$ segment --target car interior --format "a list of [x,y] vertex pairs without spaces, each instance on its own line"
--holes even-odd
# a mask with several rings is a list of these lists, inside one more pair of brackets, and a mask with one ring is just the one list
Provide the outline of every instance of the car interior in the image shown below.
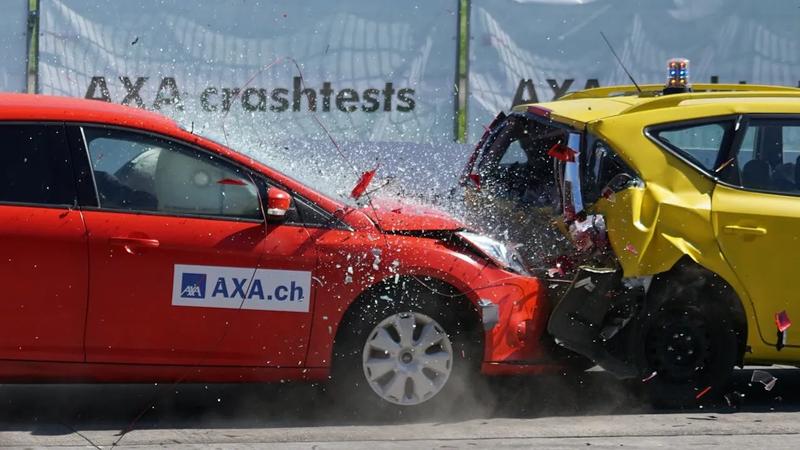
[[748,128],[737,158],[741,168],[740,183],[742,187],[760,190],[775,191],[785,193],[800,193],[800,149],[796,148],[795,135],[800,127],[789,127],[780,125],[768,124],[761,125],[755,124]]
[[554,144],[566,142],[567,132],[559,128],[552,127],[518,116],[510,116],[502,126],[495,139],[491,141],[483,159],[478,162],[478,170],[484,180],[489,180],[491,188],[500,196],[534,205],[549,206],[558,201],[554,174],[555,168],[552,159],[547,153]]
[[166,142],[143,140],[126,135],[118,137],[96,136],[87,132],[87,139],[101,207],[119,209],[218,216],[230,216],[260,219],[258,194],[254,185],[233,169],[187,149],[181,149]]

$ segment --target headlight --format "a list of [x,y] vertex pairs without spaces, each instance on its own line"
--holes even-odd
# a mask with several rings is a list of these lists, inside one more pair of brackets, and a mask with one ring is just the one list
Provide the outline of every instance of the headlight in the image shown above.
[[478,252],[499,266],[517,273],[525,275],[530,275],[522,262],[522,260],[516,250],[509,248],[506,244],[487,236],[465,231],[463,231],[456,234]]

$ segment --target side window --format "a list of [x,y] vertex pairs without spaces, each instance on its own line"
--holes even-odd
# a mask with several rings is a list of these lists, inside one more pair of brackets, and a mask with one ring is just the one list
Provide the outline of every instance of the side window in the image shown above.
[[83,129],[95,181],[100,209],[129,210],[179,215],[194,215],[254,219],[261,219],[259,199],[256,188],[245,173],[236,167],[213,156],[171,141],[128,131],[87,127]]
[[75,201],[75,185],[69,162],[69,156],[64,128],[60,125],[28,124],[2,124],[0,130],[0,202],[25,203],[47,205],[73,205]]
[[654,137],[671,149],[701,168],[712,173],[717,167],[717,159],[724,142],[730,138],[732,131],[732,121],[723,121],[713,123],[695,124],[658,129],[652,133]]
[[800,170],[797,166],[800,162],[800,120],[780,120],[754,119],[748,123],[743,140],[738,152],[736,159],[739,171],[740,187],[758,190],[763,190],[800,195]]
[[743,167],[749,161],[753,159],[753,155],[755,132],[755,128],[750,128],[746,130],[746,131],[739,149],[736,160],[739,168]]

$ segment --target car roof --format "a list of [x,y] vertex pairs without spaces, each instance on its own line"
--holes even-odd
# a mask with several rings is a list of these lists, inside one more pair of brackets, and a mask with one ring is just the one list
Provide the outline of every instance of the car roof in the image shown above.
[[171,134],[180,129],[175,121],[157,113],[149,112],[142,109],[115,104],[103,101],[57,96],[14,93],[0,93],[0,120],[6,121],[31,120],[94,123],[136,127],[142,129]]
[[512,108],[518,112],[532,112],[539,115],[544,115],[556,121],[578,126],[608,117],[672,107],[717,104],[726,112],[733,112],[736,108],[751,111],[771,112],[771,106],[783,105],[780,112],[786,112],[788,103],[790,111],[800,113],[800,88],[761,85],[693,84],[693,92],[666,95],[662,95],[664,85],[640,85],[641,93],[634,85],[615,86],[591,89],[570,93],[552,102],[524,104]]
[[296,180],[250,157],[246,156],[212,140],[193,134],[179,126],[175,121],[163,115],[138,108],[125,106],[103,101],[57,96],[14,93],[0,93],[0,121],[14,122],[21,121],[90,123],[126,127],[160,134],[179,139],[182,142],[199,144],[204,148],[216,151],[240,164],[256,169],[278,182],[331,212],[342,209],[344,205],[339,201],[324,195]]

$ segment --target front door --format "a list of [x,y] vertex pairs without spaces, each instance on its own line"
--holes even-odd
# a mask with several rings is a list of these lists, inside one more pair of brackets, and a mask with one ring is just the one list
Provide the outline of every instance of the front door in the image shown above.
[[83,340],[87,298],[88,268],[86,233],[81,213],[75,206],[75,188],[63,124],[0,124],[0,288],[0,360],[84,361]]
[[210,153],[169,140],[118,129],[83,127],[83,133],[97,189],[98,206],[85,211],[91,262],[90,295],[86,342],[87,361],[156,364],[298,367],[305,360],[312,313],[311,273],[316,266],[316,252],[303,228],[286,225],[265,225],[257,186],[245,170]]
[[[785,310],[791,320],[800,321],[800,291],[796,288],[800,276],[800,175],[800,119],[753,119],[744,122],[744,135],[726,184],[719,184],[714,190],[712,204],[715,232],[722,251],[749,294],[756,312],[759,331],[764,340],[773,345],[777,343],[776,314]],[[800,346],[800,332],[790,327],[785,338],[786,345]]]

